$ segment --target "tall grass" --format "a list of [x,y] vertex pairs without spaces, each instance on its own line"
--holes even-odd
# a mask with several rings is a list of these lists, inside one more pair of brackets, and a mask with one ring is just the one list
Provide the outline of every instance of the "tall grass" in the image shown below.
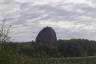
[[94,57],[73,57],[59,58],[35,58],[31,59],[26,63],[29,64],[96,64],[96,57],[92,56]]

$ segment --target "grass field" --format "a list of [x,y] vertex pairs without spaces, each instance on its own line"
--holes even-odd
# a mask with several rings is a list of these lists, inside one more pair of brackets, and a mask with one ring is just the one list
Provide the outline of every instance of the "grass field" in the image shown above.
[[29,62],[28,60],[26,64],[96,64],[96,57],[94,56],[90,56],[88,57],[74,57],[60,58],[38,58],[30,59]]

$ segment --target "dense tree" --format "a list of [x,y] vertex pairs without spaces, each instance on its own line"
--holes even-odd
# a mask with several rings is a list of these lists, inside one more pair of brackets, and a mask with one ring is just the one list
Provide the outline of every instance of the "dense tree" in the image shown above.
[[[96,55],[96,41],[90,41],[86,39],[73,39],[69,40],[59,40],[53,44],[54,43],[50,44],[47,43],[45,44],[46,43],[36,44],[31,43],[30,46],[26,47],[25,46],[30,43],[25,43],[24,48],[21,48],[22,53],[26,53],[27,55],[31,55],[31,56],[35,54],[36,52],[36,54],[39,53],[41,54],[40,55],[42,55],[43,56],[44,54],[48,56],[46,57],[70,57],[85,56],[92,56]],[[40,53],[43,52],[42,53],[42,54]]]

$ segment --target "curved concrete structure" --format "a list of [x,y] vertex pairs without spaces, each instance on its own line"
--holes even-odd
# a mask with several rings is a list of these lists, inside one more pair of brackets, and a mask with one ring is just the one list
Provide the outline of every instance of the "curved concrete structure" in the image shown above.
[[41,30],[36,38],[36,42],[39,43],[52,43],[56,42],[57,39],[55,31],[50,27],[45,27],[45,28]]

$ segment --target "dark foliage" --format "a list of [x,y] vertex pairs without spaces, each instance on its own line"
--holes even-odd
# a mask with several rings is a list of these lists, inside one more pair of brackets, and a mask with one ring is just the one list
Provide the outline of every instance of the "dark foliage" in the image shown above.
[[[96,54],[96,41],[91,41],[84,39],[73,39],[69,40],[59,40],[55,43],[54,44],[42,43],[41,44],[27,43],[23,44],[21,49],[21,53],[24,53],[31,56],[38,57],[36,56],[41,57],[41,56],[44,57],[73,57],[88,56],[95,56]],[[29,44],[31,45],[28,45]]]

